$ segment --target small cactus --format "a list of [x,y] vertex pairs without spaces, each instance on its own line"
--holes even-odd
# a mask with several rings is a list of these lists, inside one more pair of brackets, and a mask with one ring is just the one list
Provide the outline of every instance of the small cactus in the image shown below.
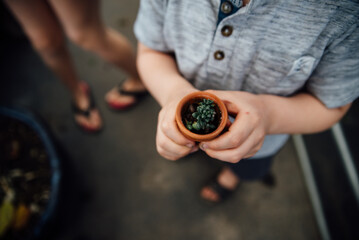
[[214,121],[216,113],[215,109],[215,105],[212,100],[208,99],[203,99],[198,105],[195,112],[192,113],[192,117],[196,120],[192,121],[188,121],[186,124],[187,129],[192,130],[200,131],[201,130],[212,130],[216,128],[216,127],[212,122]]

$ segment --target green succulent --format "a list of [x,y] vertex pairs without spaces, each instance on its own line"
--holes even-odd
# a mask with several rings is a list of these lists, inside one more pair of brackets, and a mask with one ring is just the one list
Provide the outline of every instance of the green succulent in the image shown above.
[[215,118],[216,113],[215,109],[215,105],[213,101],[209,99],[203,99],[198,105],[195,112],[192,113],[192,117],[196,119],[194,122],[188,121],[186,125],[186,127],[190,130],[196,130],[198,131],[207,129],[211,130],[216,128],[216,126],[212,123]]

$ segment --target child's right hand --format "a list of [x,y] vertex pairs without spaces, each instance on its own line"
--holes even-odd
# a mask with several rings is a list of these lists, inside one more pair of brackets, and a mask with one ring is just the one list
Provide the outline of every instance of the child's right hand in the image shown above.
[[192,141],[186,138],[180,133],[175,121],[175,113],[177,105],[184,96],[190,93],[198,90],[179,73],[177,64],[172,54],[169,54],[152,49],[139,42],[138,47],[138,51],[137,64],[140,75],[147,88],[162,107],[158,117],[158,122],[156,138],[156,148],[160,155],[170,160],[176,160],[190,153],[198,150],[198,146]]
[[161,110],[158,117],[158,121],[156,139],[156,145],[158,153],[165,158],[169,160],[177,160],[189,154],[198,150],[198,146],[195,142],[184,137],[178,128],[175,119],[175,113],[177,105],[183,96],[179,97],[175,97],[171,100],[166,103]]

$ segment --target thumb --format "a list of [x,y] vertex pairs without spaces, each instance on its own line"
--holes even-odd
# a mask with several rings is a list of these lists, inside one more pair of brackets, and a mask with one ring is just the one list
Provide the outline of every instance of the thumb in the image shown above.
[[228,92],[230,91],[211,90],[206,90],[208,91],[215,95],[222,100],[226,107],[228,112],[230,115],[235,117],[239,112],[239,109],[235,103],[235,102],[232,95]]

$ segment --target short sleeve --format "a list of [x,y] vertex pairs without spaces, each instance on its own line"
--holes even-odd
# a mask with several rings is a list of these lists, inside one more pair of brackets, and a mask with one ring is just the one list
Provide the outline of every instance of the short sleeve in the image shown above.
[[333,42],[328,48],[307,83],[307,89],[320,100],[329,108],[336,108],[347,104],[355,100],[359,95],[359,29],[358,24],[355,24],[339,39]]
[[155,50],[162,51],[168,51],[163,36],[163,31],[167,1],[168,0],[141,0],[139,9],[136,20],[134,26],[134,32],[137,40],[146,46]]

